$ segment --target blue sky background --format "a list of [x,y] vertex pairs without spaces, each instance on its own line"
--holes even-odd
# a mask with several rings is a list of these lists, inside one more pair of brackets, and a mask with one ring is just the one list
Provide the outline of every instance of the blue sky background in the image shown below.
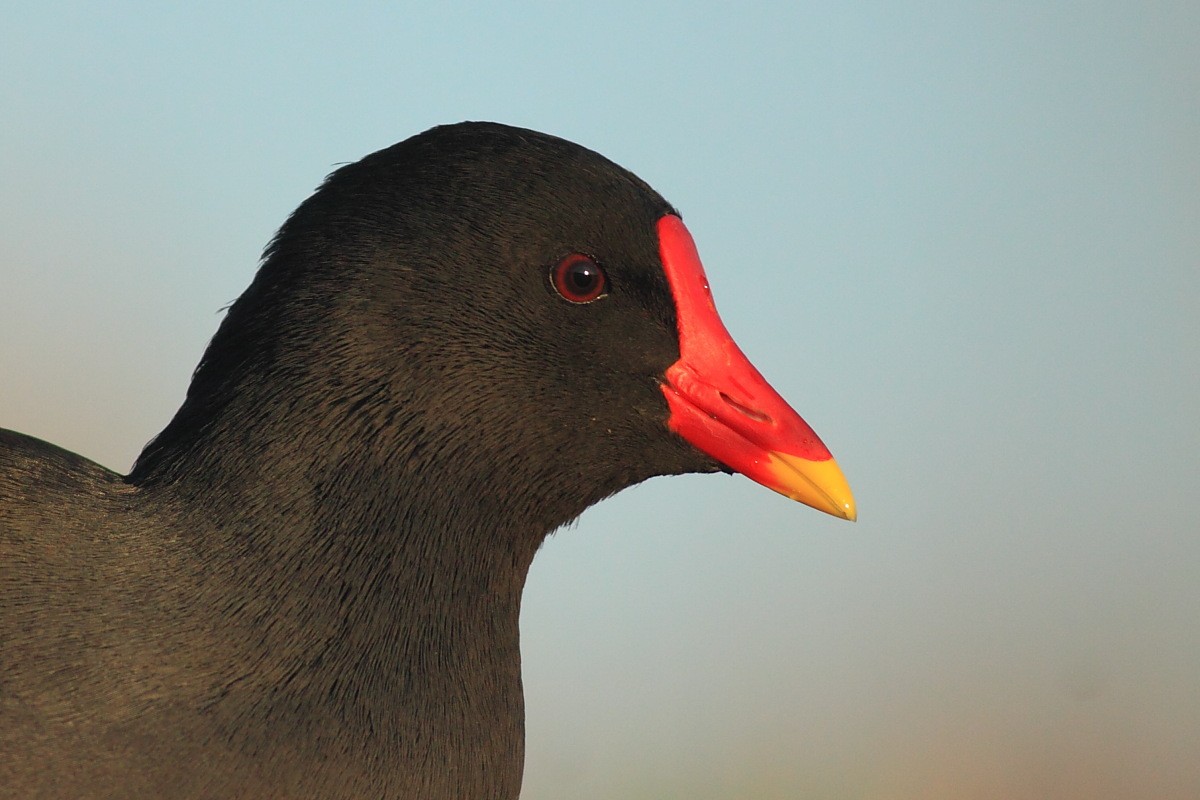
[[855,488],[861,520],[852,526],[798,506],[738,476],[657,479],[601,504],[547,543],[531,573],[522,622],[529,723],[525,798],[1192,798],[1200,796],[1200,470],[1200,4],[1153,3],[875,3],[494,5],[312,4],[6,4],[0,42],[0,425],[38,435],[122,470],[172,415],[223,307],[250,282],[260,250],[289,212],[336,166],[441,122],[487,118],[549,131],[596,149],[645,177],[687,215],[727,324],[750,357],[828,442]]

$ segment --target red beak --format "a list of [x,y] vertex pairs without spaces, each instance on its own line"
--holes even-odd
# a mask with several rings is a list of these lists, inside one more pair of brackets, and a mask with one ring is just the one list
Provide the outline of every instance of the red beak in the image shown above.
[[681,358],[667,370],[662,388],[670,410],[668,426],[699,450],[761,484],[816,509],[849,520],[857,519],[854,499],[846,481],[827,448],[809,426],[765,380],[736,345],[720,320],[692,237],[679,217],[667,214],[657,222],[661,260],[676,303]]

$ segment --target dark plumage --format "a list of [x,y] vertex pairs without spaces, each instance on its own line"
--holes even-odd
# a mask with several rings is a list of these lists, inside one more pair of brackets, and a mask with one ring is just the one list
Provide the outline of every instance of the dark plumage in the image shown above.
[[[718,470],[722,465],[670,430],[662,375],[681,356],[675,302],[661,265],[654,224],[673,209],[641,180],[594,153],[554,137],[492,124],[471,123],[434,129],[338,170],[291,216],[269,247],[253,284],[230,308],[194,375],[183,407],[125,477],[40,440],[0,429],[0,796],[71,798],[517,798],[524,741],[517,616],[528,566],[545,536],[602,498],[652,476]],[[588,254],[608,272],[609,296],[585,306],[563,301],[547,279],[547,269],[572,252]]]

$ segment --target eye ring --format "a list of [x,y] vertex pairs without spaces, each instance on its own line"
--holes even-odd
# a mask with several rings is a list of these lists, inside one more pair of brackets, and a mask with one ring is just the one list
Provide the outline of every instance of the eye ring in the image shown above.
[[584,304],[592,302],[606,295],[608,286],[607,275],[592,257],[579,253],[573,253],[561,259],[550,271],[550,283],[557,293],[566,300],[575,304]]

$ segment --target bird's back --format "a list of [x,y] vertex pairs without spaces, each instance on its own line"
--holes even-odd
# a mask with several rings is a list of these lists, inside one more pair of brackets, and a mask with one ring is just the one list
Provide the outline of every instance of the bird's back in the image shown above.
[[[154,709],[158,667],[140,639],[161,601],[152,579],[157,544],[138,527],[130,505],[136,491],[119,475],[87,459],[30,436],[0,428],[0,788],[0,797],[34,797],[50,790],[52,796],[106,797],[140,790],[155,793],[161,786],[118,784],[139,773],[130,767],[136,753],[155,749],[133,747],[125,733],[140,726],[133,722]],[[75,776],[90,774],[90,786],[74,785]],[[106,772],[115,780],[110,787],[103,785]],[[47,769],[59,777],[47,782]],[[153,768],[140,773],[152,777]]]

